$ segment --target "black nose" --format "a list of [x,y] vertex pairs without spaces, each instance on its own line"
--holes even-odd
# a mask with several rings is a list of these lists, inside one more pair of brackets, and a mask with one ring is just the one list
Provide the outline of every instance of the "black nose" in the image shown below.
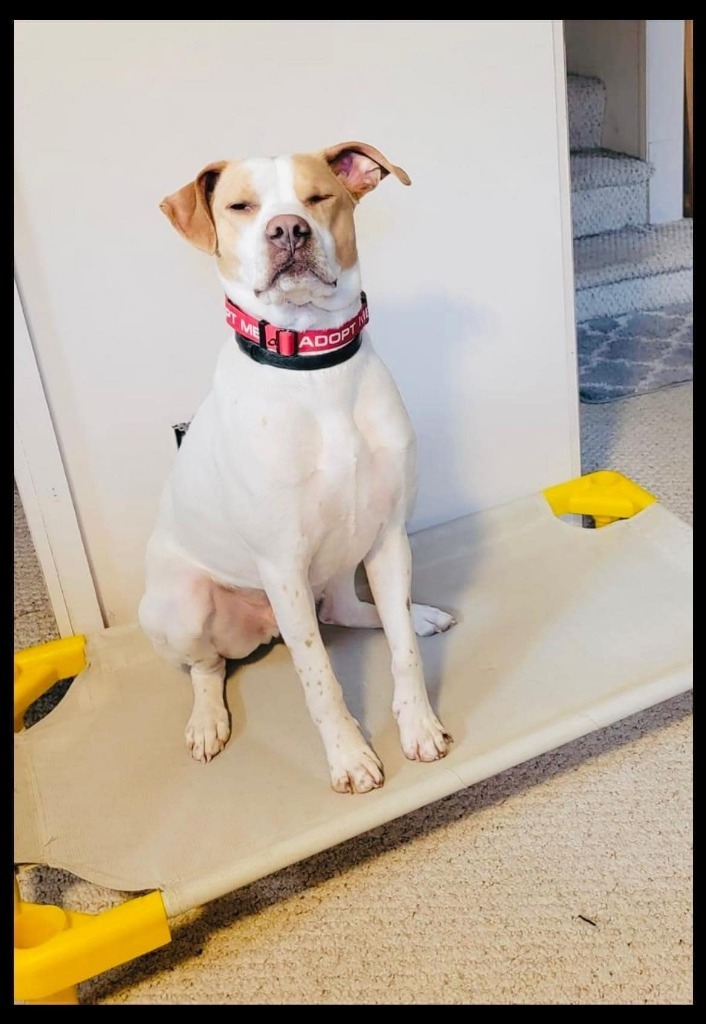
[[271,219],[266,226],[265,233],[269,241],[276,247],[293,253],[297,249],[302,247],[307,241],[311,235],[311,229],[309,225],[303,218],[292,215],[281,215]]

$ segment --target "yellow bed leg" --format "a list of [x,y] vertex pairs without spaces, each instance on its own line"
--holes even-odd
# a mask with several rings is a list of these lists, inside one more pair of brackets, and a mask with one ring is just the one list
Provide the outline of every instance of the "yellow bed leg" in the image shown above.
[[15,1001],[37,1003],[78,1003],[76,987],[78,983],[169,943],[171,935],[161,893],[155,892],[128,901],[121,905],[94,915],[65,911],[55,906],[26,903],[16,899],[15,932]]
[[542,493],[557,516],[568,514],[588,515],[593,517],[597,528],[605,526],[618,519],[629,518],[655,502],[655,497],[618,471],[600,470],[546,489]]
[[27,648],[16,653],[14,660],[14,731],[19,732],[23,727],[23,716],[28,707],[59,680],[75,676],[85,668],[87,663],[85,636],[77,635],[71,637]]

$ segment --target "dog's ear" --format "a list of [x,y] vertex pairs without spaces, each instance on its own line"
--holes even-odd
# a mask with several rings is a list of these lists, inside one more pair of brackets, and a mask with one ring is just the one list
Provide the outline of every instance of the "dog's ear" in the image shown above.
[[227,162],[219,161],[208,165],[198,175],[195,180],[160,202],[160,207],[177,231],[197,248],[210,254],[215,254],[217,250],[217,235],[211,209],[210,198],[219,176]]
[[330,147],[323,151],[322,155],[336,176],[351,194],[356,201],[375,188],[383,178],[392,172],[404,185],[411,185],[411,180],[403,169],[393,164],[377,149],[367,144],[355,141],[350,141]]

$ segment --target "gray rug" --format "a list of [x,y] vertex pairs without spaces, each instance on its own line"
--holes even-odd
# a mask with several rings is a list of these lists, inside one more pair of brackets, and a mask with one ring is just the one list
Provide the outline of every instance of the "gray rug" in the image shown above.
[[602,403],[646,393],[693,379],[693,304],[689,302],[670,305],[654,310],[593,318],[577,325],[580,401],[587,403]]

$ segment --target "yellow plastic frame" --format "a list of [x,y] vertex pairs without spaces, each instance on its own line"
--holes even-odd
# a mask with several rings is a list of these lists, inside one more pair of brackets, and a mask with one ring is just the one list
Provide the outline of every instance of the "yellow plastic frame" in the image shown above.
[[[15,880],[14,935],[14,984],[15,1000],[28,1003],[78,1004],[77,984],[169,943],[171,934],[161,892],[155,892],[129,900],[118,906],[94,915],[65,911],[56,905],[41,905],[22,901]],[[59,680],[70,678],[81,672],[87,665],[85,637],[79,635],[22,650],[15,655],[14,728],[16,732],[23,728],[23,716],[29,706]]]
[[575,478],[567,482],[545,489],[542,493],[556,515],[577,514],[593,517],[596,527],[602,527],[616,520],[630,518],[658,500],[653,495],[619,472],[608,470],[601,470]]
[[[132,899],[119,906],[94,915],[70,912],[53,905],[39,905],[22,901],[15,881],[15,999],[22,1002],[41,1003],[78,1003],[76,984],[171,942],[171,935],[162,896],[159,891]],[[556,516],[579,514],[593,517],[598,528],[618,519],[629,518],[656,501],[654,496],[618,472],[603,469],[546,489],[542,492]],[[76,636],[23,650],[15,654],[14,731],[22,730],[24,713],[33,702],[59,680],[75,676],[87,666],[85,637]]]

